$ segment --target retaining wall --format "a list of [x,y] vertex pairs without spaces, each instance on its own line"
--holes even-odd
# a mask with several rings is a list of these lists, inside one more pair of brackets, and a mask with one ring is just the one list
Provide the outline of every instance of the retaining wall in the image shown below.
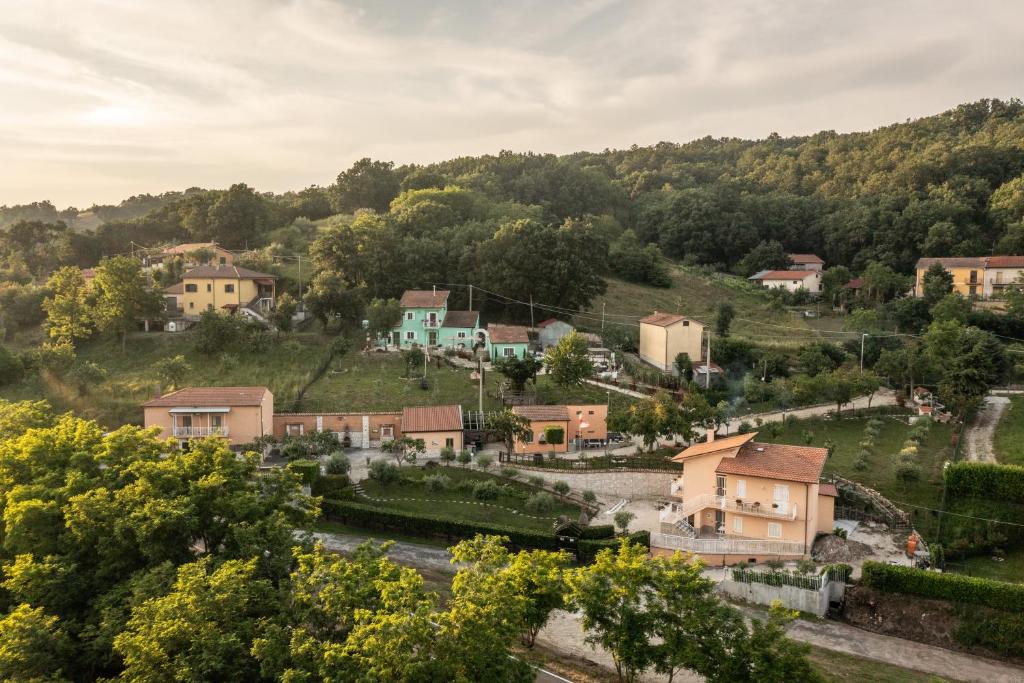
[[718,591],[735,598],[762,605],[770,605],[776,600],[780,601],[784,607],[816,615],[822,617],[827,613],[830,597],[835,600],[841,599],[845,588],[841,582],[829,581],[819,590],[813,590],[786,585],[776,586],[755,582],[748,583],[725,580],[718,584]]
[[665,498],[669,495],[670,485],[676,474],[670,471],[660,472],[618,472],[613,470],[586,472],[521,467],[512,465],[526,476],[539,476],[550,484],[560,480],[568,483],[571,488],[578,491],[591,490],[598,494],[617,496],[628,499],[644,498],[649,499]]

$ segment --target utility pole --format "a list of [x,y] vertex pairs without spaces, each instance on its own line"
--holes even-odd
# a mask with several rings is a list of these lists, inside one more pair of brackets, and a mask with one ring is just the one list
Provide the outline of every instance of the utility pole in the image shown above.
[[301,254],[297,255],[298,265],[298,272],[299,294],[299,302],[301,307],[303,300],[302,270],[302,259]]
[[707,348],[705,374],[705,390],[709,389],[710,382],[711,368],[711,333],[708,329],[707,338]]
[[468,308],[471,312],[473,309],[473,286],[471,283],[469,286],[469,304]]
[[867,333],[862,333],[861,340],[860,363],[860,371],[863,372],[864,366],[865,339],[870,335]]
[[606,302],[602,302],[602,307],[601,328],[602,335],[605,329],[605,320]]
[[531,328],[535,327],[534,326],[534,316],[533,297],[531,292],[530,297],[530,306],[531,324]]
[[484,428],[483,398],[484,376],[484,370],[482,364],[482,359],[478,357],[479,392],[478,406],[481,422],[480,429]]

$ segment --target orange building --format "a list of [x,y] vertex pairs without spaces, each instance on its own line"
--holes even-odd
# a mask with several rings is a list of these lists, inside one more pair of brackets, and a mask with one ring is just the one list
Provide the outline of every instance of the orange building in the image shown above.
[[159,426],[163,436],[176,438],[182,448],[188,447],[188,441],[195,438],[222,437],[232,445],[246,444],[270,432],[273,422],[273,395],[266,387],[192,387],[178,390],[151,400],[143,405],[145,427]]
[[424,439],[427,455],[436,455],[445,447],[460,451],[463,447],[463,423],[461,405],[407,407],[403,409],[401,420],[401,430],[403,435],[415,439]]
[[286,436],[297,436],[316,431],[328,431],[334,433],[340,443],[357,448],[369,448],[378,447],[382,442],[402,437],[400,412],[393,412],[329,413],[292,413],[274,414],[273,419],[273,435],[280,440]]

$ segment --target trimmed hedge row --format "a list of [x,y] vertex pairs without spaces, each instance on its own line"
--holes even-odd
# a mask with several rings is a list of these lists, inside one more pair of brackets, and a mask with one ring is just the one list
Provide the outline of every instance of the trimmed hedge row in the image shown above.
[[335,500],[354,500],[354,490],[350,478],[346,475],[334,475],[328,474],[321,476],[314,480],[311,486],[311,491],[313,495]]
[[944,477],[948,494],[954,498],[979,497],[1007,502],[1024,503],[1024,467],[1012,465],[964,461],[951,464],[945,468]]
[[608,524],[603,525],[592,525],[583,528],[581,532],[581,539],[589,539],[593,540],[598,539],[605,539],[615,537],[615,529],[614,525]]
[[293,460],[287,464],[287,468],[299,474],[302,479],[303,483],[312,485],[320,475],[320,464],[318,460]]
[[867,560],[862,567],[862,584],[867,587],[887,592],[908,594],[960,603],[974,604],[1012,612],[1024,612],[1024,585],[955,574],[936,573],[909,567],[891,565]]
[[[618,548],[620,542],[620,538],[613,538],[598,540],[588,540],[581,538],[578,543],[577,550],[577,559],[580,564],[587,564],[593,562],[596,557],[597,553],[604,549],[614,549]],[[639,544],[649,549],[650,547],[650,533],[647,531],[640,531],[629,534],[628,539],[633,543]]]

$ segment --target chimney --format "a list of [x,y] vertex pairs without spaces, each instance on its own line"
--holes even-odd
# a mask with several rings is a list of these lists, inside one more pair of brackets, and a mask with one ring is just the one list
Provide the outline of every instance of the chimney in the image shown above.
[[710,443],[715,440],[717,427],[713,428],[709,427],[707,429],[706,442]]
[[433,292],[433,294],[437,295],[436,294],[436,284],[432,286]]

